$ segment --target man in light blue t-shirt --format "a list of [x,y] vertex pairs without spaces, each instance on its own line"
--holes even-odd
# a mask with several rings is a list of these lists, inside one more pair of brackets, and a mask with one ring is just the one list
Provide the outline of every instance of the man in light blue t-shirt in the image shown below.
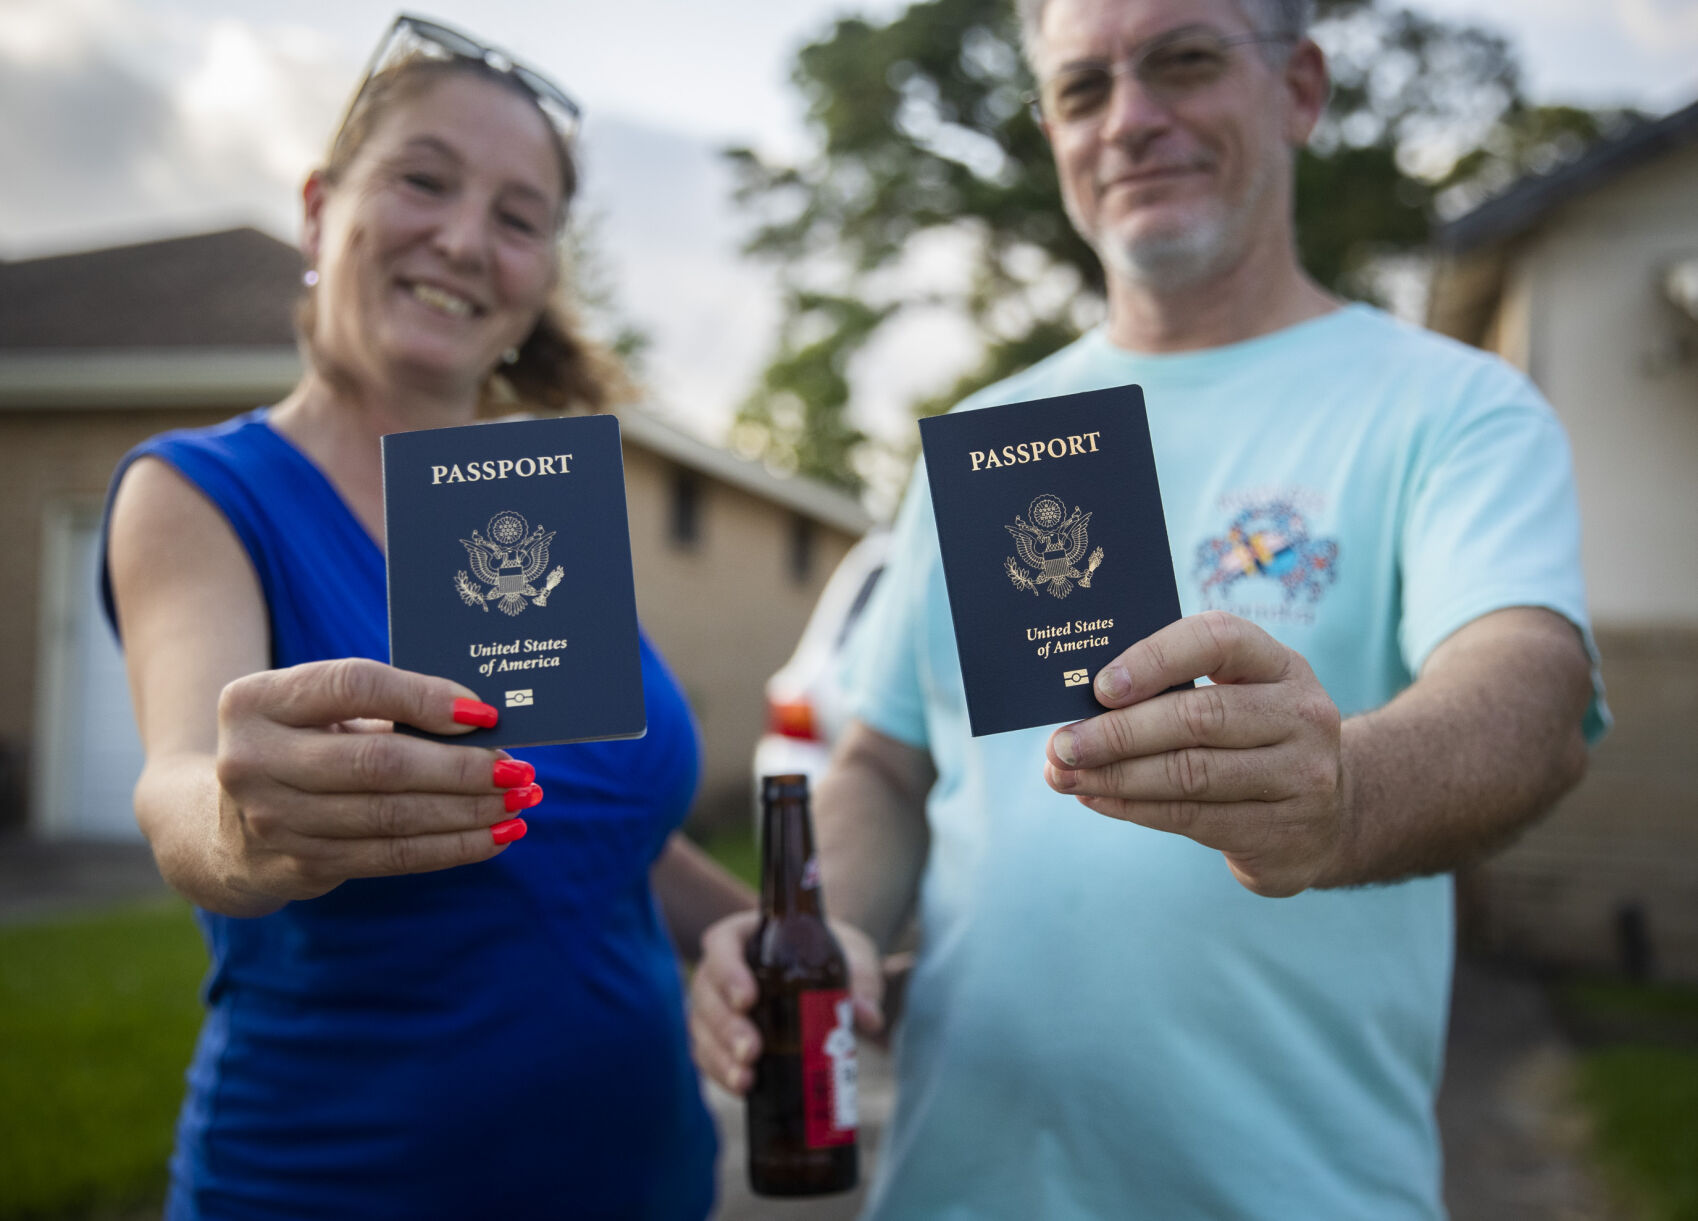
[[[1290,220],[1293,152],[1311,132],[1328,88],[1302,0],[1021,0],[1028,45],[1069,216],[1104,261],[1108,322],[1045,362],[966,401],[957,410],[1136,382],[1144,387],[1184,619],[1096,667],[1100,716],[1067,727],[971,738],[925,476],[916,475],[895,530],[892,559],[846,668],[856,714],[817,796],[822,871],[868,1029],[880,1022],[877,956],[915,912],[921,937],[897,1045],[898,1103],[869,1207],[875,1218],[1395,1220],[1443,1216],[1434,1108],[1447,1009],[1452,943],[1450,868],[1499,846],[1575,783],[1605,718],[1587,634],[1569,453],[1558,422],[1527,380],[1497,360],[1327,295],[1299,269]],[[693,990],[692,1026],[702,1067],[733,1090],[746,1088],[759,1039],[745,1015],[754,989],[740,954],[748,916],[710,929]]]

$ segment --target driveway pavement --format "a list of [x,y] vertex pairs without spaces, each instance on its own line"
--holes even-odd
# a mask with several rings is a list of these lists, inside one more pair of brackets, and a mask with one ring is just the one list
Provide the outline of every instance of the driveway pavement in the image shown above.
[[857,1190],[839,1195],[795,1200],[772,1199],[755,1196],[747,1186],[743,1104],[740,1099],[709,1083],[708,1102],[720,1129],[721,1144],[720,1175],[720,1205],[712,1221],[850,1221],[858,1216],[876,1160],[879,1142],[894,1103],[895,1089],[889,1054],[863,1041],[857,1051],[857,1093],[861,1163],[861,1183]]
[[1446,1161],[1446,1201],[1453,1221],[1634,1221],[1634,1216],[1611,1200],[1586,1158],[1586,1119],[1572,1098],[1573,1051],[1556,1020],[1546,989],[1526,971],[1462,958],[1457,969],[1445,1074],[1437,1107]]

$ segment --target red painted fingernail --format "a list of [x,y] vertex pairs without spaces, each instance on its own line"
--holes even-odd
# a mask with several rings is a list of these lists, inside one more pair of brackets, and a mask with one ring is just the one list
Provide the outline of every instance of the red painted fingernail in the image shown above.
[[454,701],[452,718],[456,723],[484,728],[493,728],[498,722],[498,711],[492,706],[473,699],[458,698]]
[[542,784],[527,784],[523,789],[509,789],[501,795],[501,800],[506,805],[508,814],[516,814],[521,810],[528,810],[542,799]]
[[514,759],[497,759],[493,766],[493,782],[497,787],[508,789],[530,785],[535,778],[535,769],[530,763]]
[[515,818],[498,823],[491,827],[491,833],[493,841],[496,845],[502,845],[522,839],[526,835],[528,828],[525,820]]

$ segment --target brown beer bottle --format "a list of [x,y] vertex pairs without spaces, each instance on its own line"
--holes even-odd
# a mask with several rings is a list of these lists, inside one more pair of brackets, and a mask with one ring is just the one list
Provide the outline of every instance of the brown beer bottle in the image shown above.
[[755,1067],[746,1107],[750,1185],[756,1193],[778,1196],[802,1196],[844,1191],[855,1186],[858,1176],[855,1038],[846,959],[824,918],[805,775],[764,776],[761,919],[745,950],[759,993],[751,1015],[761,1035],[762,1049]]

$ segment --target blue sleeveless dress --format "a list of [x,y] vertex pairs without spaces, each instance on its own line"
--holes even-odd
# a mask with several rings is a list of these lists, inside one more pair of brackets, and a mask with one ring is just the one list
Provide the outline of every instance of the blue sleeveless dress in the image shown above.
[[[643,739],[513,751],[534,765],[546,800],[525,814],[530,833],[495,860],[442,872],[346,882],[326,895],[253,920],[196,912],[211,955],[206,1010],[178,1126],[166,1215],[171,1220],[638,1218],[698,1221],[712,1209],[716,1139],[688,1053],[680,971],[649,884],[648,869],[687,810],[698,775],[697,732],[677,684],[645,638],[641,647],[649,733]],[[214,428],[161,434],[127,455],[111,486],[139,456],[167,461],[224,513],[254,564],[269,608],[273,667],[352,655],[388,660],[384,556],[319,469],[267,422],[263,408]],[[112,616],[109,576],[102,594]]]

